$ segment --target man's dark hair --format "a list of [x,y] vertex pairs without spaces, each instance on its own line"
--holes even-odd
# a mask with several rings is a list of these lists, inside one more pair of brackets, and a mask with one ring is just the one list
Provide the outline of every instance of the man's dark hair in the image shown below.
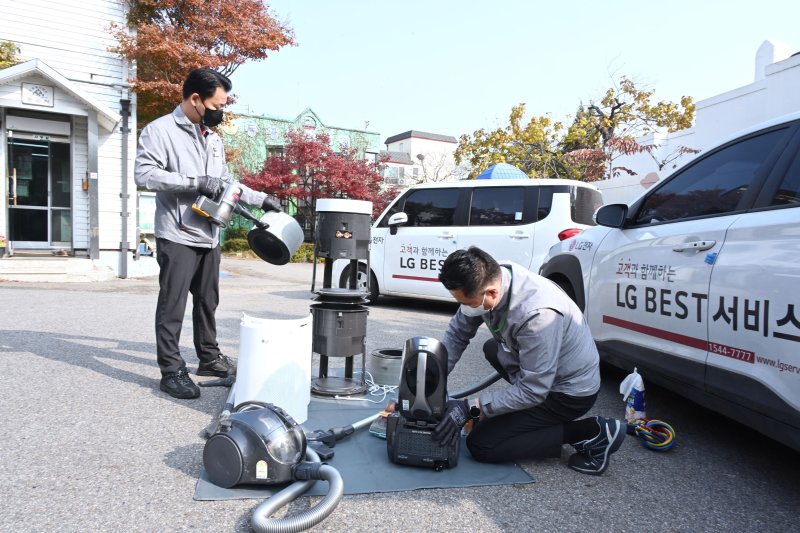
[[225,92],[230,92],[232,88],[232,83],[229,78],[218,72],[210,68],[199,68],[190,72],[183,85],[183,98],[186,99],[194,93],[200,94],[201,99],[207,99],[214,95],[218,87],[222,88]]
[[500,266],[490,255],[478,247],[473,246],[466,250],[456,250],[445,259],[438,278],[447,290],[460,290],[466,297],[471,298],[477,296],[480,291],[496,278],[501,275]]

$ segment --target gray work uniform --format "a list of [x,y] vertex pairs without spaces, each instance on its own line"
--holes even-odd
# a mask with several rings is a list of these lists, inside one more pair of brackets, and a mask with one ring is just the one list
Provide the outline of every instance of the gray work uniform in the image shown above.
[[514,263],[502,262],[500,271],[504,271],[503,296],[495,309],[479,317],[467,317],[459,311],[451,320],[442,342],[448,350],[448,372],[452,370],[480,326],[485,323],[502,349],[498,350],[499,363],[509,376],[510,386],[501,390],[482,393],[479,397],[483,413],[489,417],[530,408],[542,403],[551,392],[580,397],[596,394],[600,387],[599,356],[587,323],[575,303],[556,284]]
[[[180,353],[180,335],[189,293],[193,294],[192,305],[193,338],[196,354],[201,364],[212,364],[221,354],[217,341],[215,313],[219,300],[219,266],[220,262],[219,227],[206,218],[194,212],[191,207],[198,195],[198,176],[218,177],[229,183],[232,179],[227,168],[222,140],[212,131],[201,132],[200,127],[189,120],[179,104],[171,114],[160,117],[146,126],[141,133],[135,164],[135,180],[138,185],[156,193],[155,230],[160,287],[155,316],[157,359],[162,374],[174,373],[186,365]],[[260,207],[266,195],[243,186],[242,202]]]
[[482,393],[479,398],[484,417],[473,427],[465,442],[472,457],[481,462],[500,462],[541,457],[560,457],[562,445],[565,441],[565,425],[586,414],[594,405],[600,385],[599,357],[587,324],[581,312],[568,296],[552,282],[514,263],[505,262],[501,264],[503,294],[495,309],[479,317],[466,317],[459,310],[451,320],[443,340],[448,352],[448,372],[452,370],[480,326],[485,323],[494,336],[483,347],[485,358],[510,383],[507,388]]
[[[228,170],[221,138],[211,130],[206,130],[205,135],[201,134],[199,126],[189,121],[179,104],[172,113],[161,117],[148,124],[141,133],[135,164],[135,181],[137,185],[156,192],[155,235],[157,239],[164,239],[189,246],[209,248],[216,247],[219,241],[219,227],[206,218],[192,211],[191,207],[198,195],[197,176],[208,176],[220,178],[228,182],[233,179]],[[243,191],[241,198],[244,203],[260,207],[267,195],[242,185]]]

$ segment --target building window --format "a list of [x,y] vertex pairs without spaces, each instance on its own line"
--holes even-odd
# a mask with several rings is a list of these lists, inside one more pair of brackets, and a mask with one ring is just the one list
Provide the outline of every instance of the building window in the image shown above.
[[404,178],[405,174],[405,168],[401,167],[399,169],[399,178]]
[[419,177],[419,168],[413,168],[412,174],[415,179]]
[[384,181],[388,184],[398,184],[398,167],[386,167],[383,172]]
[[284,149],[283,146],[273,146],[267,145],[267,158],[276,157],[283,157],[284,153]]
[[400,143],[399,146],[399,152],[403,152],[405,151],[405,147],[404,143]]

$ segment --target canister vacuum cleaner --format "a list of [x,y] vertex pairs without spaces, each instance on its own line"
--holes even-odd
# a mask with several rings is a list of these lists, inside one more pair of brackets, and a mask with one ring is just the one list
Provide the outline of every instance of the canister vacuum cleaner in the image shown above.
[[210,481],[219,486],[228,488],[241,484],[279,484],[295,480],[294,471],[304,459],[307,445],[305,435],[289,414],[279,407],[269,404],[242,408],[220,423],[218,430],[208,440],[203,451],[203,461]]
[[[261,402],[246,402],[236,408],[232,414],[222,417],[215,431],[207,440],[203,453],[203,463],[210,481],[219,486],[228,488],[243,484],[258,485],[278,485],[294,482],[259,505],[253,513],[251,524],[256,532],[294,532],[303,531],[319,523],[332,513],[343,496],[344,484],[341,475],[334,467],[320,463],[320,458],[308,445],[305,434],[300,426],[281,407]],[[327,495],[314,507],[297,515],[271,519],[272,514],[307,491],[318,480],[327,480],[330,486]],[[232,397],[235,387],[235,383],[231,392]]]

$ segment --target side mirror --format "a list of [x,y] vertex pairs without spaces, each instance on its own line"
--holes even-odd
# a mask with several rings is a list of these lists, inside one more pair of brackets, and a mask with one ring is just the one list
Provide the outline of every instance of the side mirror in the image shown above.
[[628,210],[628,206],[625,204],[611,204],[600,207],[596,212],[594,216],[595,222],[599,225],[608,227],[619,228],[623,226],[627,216]]
[[403,212],[393,214],[388,221],[388,225],[390,229],[390,234],[394,236],[397,232],[399,226],[408,223],[408,218],[407,214]]

